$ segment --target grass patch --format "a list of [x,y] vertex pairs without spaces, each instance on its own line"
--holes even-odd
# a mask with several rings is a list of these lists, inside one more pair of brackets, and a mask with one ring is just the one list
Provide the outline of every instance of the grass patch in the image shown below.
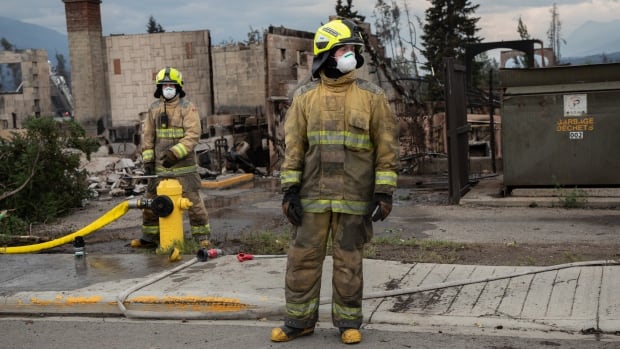
[[382,237],[375,239],[366,246],[364,256],[367,258],[384,258],[382,251],[390,254],[391,259],[397,256],[399,260],[406,262],[413,262],[415,261],[429,263],[453,264],[459,261],[459,252],[467,248],[467,244],[440,240],[427,240],[405,239],[398,237]]
[[561,201],[563,205],[563,207],[568,208],[580,208],[584,207],[587,203],[587,196],[584,190],[575,187],[575,188],[567,192]]
[[258,232],[242,237],[240,240],[241,244],[245,246],[246,251],[242,252],[259,255],[273,255],[286,254],[287,252],[290,240],[290,235],[286,233],[262,232]]
[[561,207],[568,208],[582,208],[586,206],[587,202],[587,193],[582,189],[575,187],[572,189],[568,190],[559,185],[556,185],[556,191],[557,189],[560,205]]
[[399,237],[379,237],[381,238],[376,238],[370,243],[377,245],[388,245],[403,246],[418,247],[421,249],[449,249],[456,250],[460,249],[465,248],[466,244],[441,240],[425,240],[407,239],[403,239]]
[[570,263],[579,262],[583,261],[583,257],[578,254],[575,253],[570,251],[565,251],[567,252],[564,252],[563,256],[565,260],[565,263]]
[[175,247],[178,249],[181,255],[189,255],[197,253],[200,247],[195,241],[191,240],[185,240],[181,241],[175,241],[172,245],[167,248],[163,249],[159,246],[154,252],[159,255],[169,255]]

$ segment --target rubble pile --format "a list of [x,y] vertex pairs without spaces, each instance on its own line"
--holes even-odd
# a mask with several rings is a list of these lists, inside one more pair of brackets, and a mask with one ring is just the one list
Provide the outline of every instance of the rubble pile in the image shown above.
[[141,159],[133,160],[129,158],[119,156],[111,155],[94,157],[89,161],[83,162],[83,167],[89,174],[88,181],[90,190],[92,190],[95,198],[107,195],[117,197],[136,195],[142,195],[146,189],[147,183]]
[[[113,150],[109,144],[103,144],[98,151],[92,154],[89,161],[83,153],[81,159],[81,166],[89,175],[88,179],[89,189],[93,191],[94,198],[105,196],[119,197],[126,196],[141,195],[145,193],[148,182],[148,178],[145,174],[141,156],[134,150],[130,152],[118,152]],[[202,148],[197,152],[198,164],[198,173],[202,180],[217,180],[235,173],[252,173],[265,177],[268,169],[261,167],[256,167],[245,153],[248,147],[247,143],[243,142],[239,145],[246,145],[241,150],[234,148],[219,156]],[[214,159],[222,158],[221,164]]]

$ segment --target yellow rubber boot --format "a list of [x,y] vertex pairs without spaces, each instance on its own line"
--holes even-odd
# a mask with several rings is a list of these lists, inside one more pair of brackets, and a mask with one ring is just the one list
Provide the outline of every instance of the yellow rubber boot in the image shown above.
[[274,342],[287,342],[299,337],[309,335],[314,333],[314,327],[305,328],[303,329],[295,328],[284,325],[285,326],[273,328],[271,334],[271,340]]
[[157,243],[144,239],[140,238],[142,239],[135,239],[131,240],[130,245],[133,248],[157,248]]
[[347,329],[341,330],[341,339],[342,343],[347,344],[353,344],[360,343],[362,339],[362,337],[361,333],[358,329],[352,328]]

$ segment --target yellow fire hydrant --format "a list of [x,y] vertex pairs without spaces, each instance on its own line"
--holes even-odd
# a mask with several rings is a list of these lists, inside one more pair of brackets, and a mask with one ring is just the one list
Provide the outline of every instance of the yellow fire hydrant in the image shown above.
[[[167,215],[159,217],[160,242],[159,249],[163,250],[167,250],[174,247],[175,242],[180,243],[184,240],[183,233],[183,211],[193,206],[189,199],[182,197],[182,187],[179,181],[175,179],[162,179],[157,187],[157,197],[168,197],[172,204],[172,211]],[[152,203],[157,206],[157,201]]]

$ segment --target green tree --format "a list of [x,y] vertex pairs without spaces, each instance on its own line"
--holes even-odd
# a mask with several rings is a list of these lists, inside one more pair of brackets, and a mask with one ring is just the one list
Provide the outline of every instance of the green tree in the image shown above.
[[[85,153],[87,157],[99,147],[97,141],[92,138],[86,138],[84,129],[73,121],[57,122],[51,116],[27,119],[25,123],[26,133],[15,132],[10,139],[0,139],[0,210],[10,211],[11,219],[0,220],[0,230],[7,232],[13,227],[20,226],[14,223],[20,221],[27,224],[51,221],[82,205],[83,201],[91,196],[86,179],[88,174],[85,170],[80,169],[80,154],[68,149],[77,149]],[[16,230],[10,233],[25,233]]]
[[[472,17],[479,5],[472,5],[469,0],[431,0],[431,5],[425,12],[426,21],[423,27],[423,33],[421,37],[423,44],[422,52],[427,61],[422,67],[430,73],[429,86],[429,97],[433,100],[443,99],[444,71],[444,59],[450,56],[462,61],[465,55],[465,49],[467,44],[479,43],[482,39],[475,34],[480,30],[477,26],[478,18]],[[472,74],[472,81],[476,81],[479,74],[474,67]]]
[[519,35],[522,40],[530,40],[531,38],[526,25],[523,23],[522,18],[520,15],[518,21],[517,31]]
[[147,25],[147,33],[161,33],[165,32],[165,31],[161,25],[162,24],[157,23],[153,16],[151,15],[149,18]]
[[342,0],[337,0],[336,6],[335,7],[336,15],[338,16],[347,18],[360,21],[360,22],[364,22],[365,20],[365,16],[360,15],[357,10],[356,12],[352,10],[353,7],[352,0],[346,0],[347,4],[343,6]]
[[14,45],[7,40],[6,38],[2,37],[0,40],[0,44],[5,51],[14,51],[15,49]]
[[[531,38],[526,25],[524,23],[521,16],[519,16],[517,27],[517,33],[518,33],[521,40],[530,40]],[[519,56],[512,57],[512,61],[515,66],[523,68],[527,67],[527,62],[523,55]]]
[[[476,77],[477,80],[474,81],[474,86],[481,88],[483,91],[486,88],[498,89],[499,85],[498,73],[499,71],[499,62],[493,58],[490,58],[487,53],[488,52],[483,52],[476,57],[476,63],[478,66],[480,74],[479,73]],[[493,86],[489,86],[489,74],[493,74]]]

